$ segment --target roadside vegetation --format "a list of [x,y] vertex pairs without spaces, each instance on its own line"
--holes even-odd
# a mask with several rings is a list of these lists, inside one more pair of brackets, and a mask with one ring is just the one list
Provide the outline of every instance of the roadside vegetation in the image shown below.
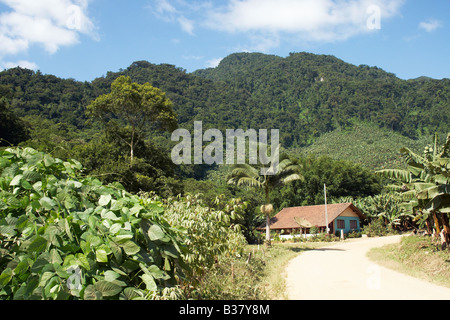
[[440,240],[432,237],[427,237],[414,235],[403,237],[400,243],[388,245],[378,248],[371,249],[368,254],[368,257],[377,263],[384,266],[409,275],[429,281],[442,286],[450,287],[450,254],[448,250],[442,250]]

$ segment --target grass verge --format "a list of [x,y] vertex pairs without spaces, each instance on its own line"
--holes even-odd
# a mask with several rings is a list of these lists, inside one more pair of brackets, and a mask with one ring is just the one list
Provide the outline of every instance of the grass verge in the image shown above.
[[407,236],[402,238],[401,242],[397,244],[388,245],[378,248],[371,249],[368,253],[368,257],[373,261],[381,265],[406,274],[429,281],[438,285],[445,286],[450,288],[450,250],[441,250],[437,242],[430,237],[418,236]]
[[214,300],[274,300],[287,299],[286,292],[286,287],[284,270],[290,260],[305,251],[327,245],[327,243],[313,242],[306,243],[275,243],[269,249],[264,246],[248,245],[245,249],[244,254],[239,257],[222,257],[218,263],[206,273],[197,289],[197,294],[200,299]]

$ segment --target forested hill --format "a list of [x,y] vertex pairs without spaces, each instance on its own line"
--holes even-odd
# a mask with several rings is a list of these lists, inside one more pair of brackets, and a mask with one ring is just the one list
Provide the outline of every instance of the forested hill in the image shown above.
[[202,120],[205,127],[214,127],[222,130],[228,128],[279,129],[284,147],[301,147],[309,145],[324,133],[339,129],[349,129],[356,123],[369,122],[411,138],[416,138],[436,132],[446,134],[449,130],[450,79],[437,80],[422,78],[406,81],[375,67],[350,65],[332,56],[298,53],[292,54],[285,58],[257,53],[237,53],[224,58],[218,67],[189,73],[175,66],[166,64],[157,65],[144,61],[135,62],[126,69],[119,72],[111,72],[90,82],[79,82],[18,68],[0,72],[0,97],[18,117],[43,117],[81,130],[86,129],[84,109],[99,94],[107,93],[113,80],[121,75],[127,75],[139,83],[148,82],[164,91],[173,102],[181,127],[191,128],[194,120]]
[[435,132],[447,133],[450,126],[450,79],[436,80],[424,77],[412,80],[401,80],[394,75],[376,67],[370,67],[366,65],[355,66],[347,63],[333,56],[304,53],[295,53],[285,58],[255,53],[237,53],[229,56],[222,60],[218,67],[196,71],[194,74],[216,81],[222,81],[235,88],[239,88],[251,94],[251,100],[255,113],[254,121],[261,122],[261,117],[270,116],[276,124],[280,124],[288,145],[303,145],[311,143],[318,135],[338,129],[345,129],[362,120],[374,123],[381,127],[396,131],[411,138],[415,138]]

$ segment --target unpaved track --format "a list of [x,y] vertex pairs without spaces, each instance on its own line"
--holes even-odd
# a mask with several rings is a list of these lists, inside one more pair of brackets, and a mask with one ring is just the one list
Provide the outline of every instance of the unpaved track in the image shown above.
[[368,259],[366,254],[371,248],[380,247],[386,244],[400,242],[401,235],[375,238],[363,238],[347,240],[343,243],[339,243],[323,248],[305,252],[290,261],[286,269],[286,283],[288,298],[294,300],[426,300],[431,299],[450,300],[450,288],[442,287],[377,265]]

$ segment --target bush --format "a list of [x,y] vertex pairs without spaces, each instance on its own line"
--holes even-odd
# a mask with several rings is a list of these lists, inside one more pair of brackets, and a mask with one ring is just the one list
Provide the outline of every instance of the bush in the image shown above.
[[79,162],[73,160],[65,162],[30,148],[0,151],[0,299],[96,299],[175,298],[180,296],[175,286],[178,278],[182,276],[180,253],[184,250],[182,243],[182,229],[170,225],[163,217],[164,207],[158,201],[147,201],[127,193],[120,184],[103,185],[98,179],[81,177],[82,168]]
[[190,274],[195,278],[203,276],[207,270],[223,256],[240,256],[245,245],[246,241],[242,234],[240,225],[232,222],[240,218],[239,212],[245,208],[245,203],[238,203],[238,200],[233,199],[223,203],[224,210],[218,210],[207,207],[195,196],[187,196],[182,198],[170,198],[164,201],[165,210],[164,217],[171,225],[184,230],[184,242],[187,250],[182,253],[183,260],[189,265]]
[[368,225],[364,226],[363,227],[361,231],[362,234],[366,234],[369,237],[384,236],[392,232],[392,228],[386,226],[382,217],[379,218],[371,221]]

